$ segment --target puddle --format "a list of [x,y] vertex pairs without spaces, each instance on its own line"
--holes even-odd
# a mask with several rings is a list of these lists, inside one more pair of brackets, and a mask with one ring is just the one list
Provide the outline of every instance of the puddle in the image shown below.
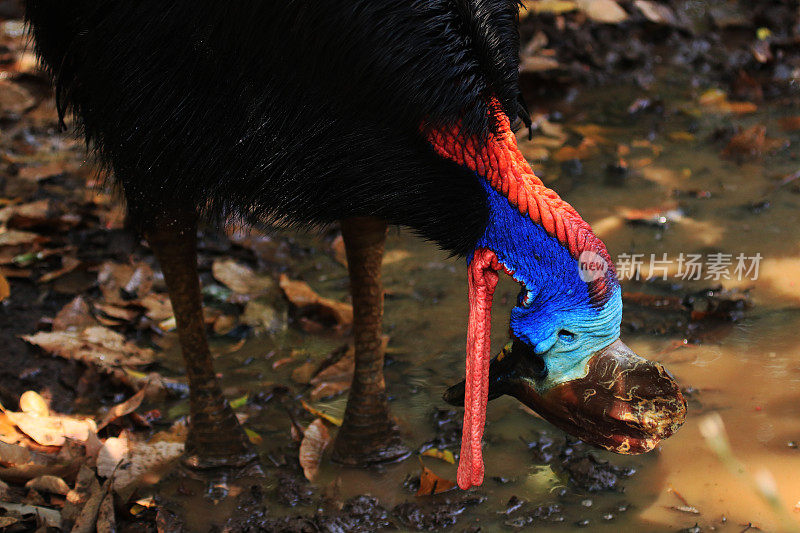
[[[561,193],[599,232],[613,255],[634,253],[674,259],[684,254],[761,254],[758,279],[679,281],[674,261],[668,266],[669,281],[681,284],[681,294],[720,284],[727,288],[749,289],[752,306],[740,320],[720,328],[716,334],[684,344],[681,335],[624,334],[625,341],[638,353],[663,362],[690,393],[690,411],[684,427],[652,453],[639,457],[622,457],[598,451],[595,457],[637,472],[620,480],[616,491],[581,492],[548,466],[535,463],[526,443],[542,434],[559,437],[560,433],[507,397],[489,404],[485,451],[486,481],[476,492],[487,500],[464,511],[458,526],[480,525],[486,531],[525,525],[518,513],[502,514],[514,496],[532,505],[559,504],[558,521],[537,518],[536,529],[566,531],[588,527],[593,531],[675,531],[695,525],[741,531],[750,523],[770,532],[784,527],[743,476],[730,472],[709,448],[698,428],[707,413],[720,413],[734,453],[751,475],[763,469],[772,475],[782,504],[800,524],[800,477],[800,393],[800,238],[800,193],[776,182],[797,170],[799,136],[795,131],[791,150],[740,163],[719,156],[726,143],[714,140],[722,126],[765,124],[770,135],[787,137],[775,121],[790,111],[766,107],[753,114],[734,117],[704,113],[694,116],[676,111],[690,100],[676,90],[677,84],[663,87],[661,97],[672,114],[664,121],[651,114],[631,115],[625,110],[640,95],[628,88],[588,92],[562,111],[568,132],[571,124],[604,124],[594,135],[602,137],[600,154],[579,164],[551,162],[538,165],[545,181]],[[467,307],[465,265],[406,233],[392,229],[386,249],[403,251],[384,270],[386,297],[385,332],[391,336],[386,377],[393,410],[409,445],[418,448],[436,436],[435,411],[449,408],[440,398],[447,386],[463,378]],[[303,353],[319,358],[345,342],[341,338],[304,334],[293,328],[283,334],[250,339],[241,350],[217,359],[229,390],[254,394],[289,381],[290,371],[304,361]],[[333,491],[341,500],[364,493],[377,497],[386,509],[416,497],[402,486],[406,477],[419,474],[419,461],[414,457],[402,463],[371,471],[345,469],[326,461],[315,484],[319,493]],[[315,254],[296,260],[291,269],[324,295],[341,299],[347,294],[347,271],[327,254]],[[262,457],[290,443],[289,417],[273,402],[252,413],[246,425],[263,437]],[[492,350],[506,343],[507,317],[519,289],[511,280],[503,280],[496,291]],[[626,211],[652,208],[681,213],[667,224],[629,224],[622,215]],[[626,161],[645,165],[625,173],[613,168],[621,144],[632,150]],[[426,457],[424,464],[445,478],[455,479],[456,466]],[[269,501],[271,515],[310,513],[314,507],[289,507]],[[314,405],[334,415],[344,412],[344,396]],[[294,351],[301,350],[296,362],[272,370],[273,363]],[[651,291],[650,283],[624,282],[625,291]],[[307,235],[297,241],[321,248],[327,246]],[[455,491],[435,498],[457,497]]]

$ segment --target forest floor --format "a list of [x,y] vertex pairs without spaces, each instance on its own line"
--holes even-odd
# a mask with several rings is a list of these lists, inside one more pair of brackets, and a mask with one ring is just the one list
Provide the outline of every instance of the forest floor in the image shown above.
[[[343,247],[337,228],[299,237],[281,230],[264,234],[243,228],[201,229],[199,269],[204,287],[206,322],[229,398],[263,455],[271,483],[236,495],[232,486],[197,486],[170,476],[155,490],[160,472],[183,451],[187,407],[185,386],[175,348],[174,319],[160,270],[145,242],[126,227],[123,207],[101,178],[82,141],[61,128],[48,80],[38,69],[14,3],[0,3],[0,99],[0,491],[0,532],[65,528],[77,531],[173,531],[198,525],[181,508],[218,500],[230,490],[235,504],[209,518],[218,530],[348,531],[381,529],[438,530],[459,525],[465,532],[496,527],[581,527],[624,515],[631,502],[620,500],[612,507],[590,509],[594,492],[617,491],[637,468],[601,461],[586,446],[547,429],[526,441],[525,457],[558,473],[566,488],[542,503],[515,496],[477,514],[472,509],[489,506],[481,492],[446,491],[453,483],[428,467],[455,463],[460,435],[460,411],[437,407],[424,421],[433,436],[418,447],[423,465],[386,490],[392,497],[350,493],[335,477],[325,482],[326,447],[341,420],[326,400],[345,397],[353,365],[348,339],[352,310],[347,302]],[[720,158],[739,161],[779,154],[796,165],[800,110],[800,9],[796,1],[704,2],[685,1],[527,0],[522,18],[522,87],[533,117],[532,139],[521,146],[539,175],[572,202],[569,193],[590,178],[585,170],[603,159],[603,186],[614,187],[632,175],[657,181],[665,175],[647,172],[659,157],[658,140],[695,143],[700,129]],[[663,337],[682,346],[719,338],[754,305],[746,291],[652,285],[645,287],[627,283],[625,330]],[[447,291],[390,282],[408,273],[436,269],[436,276],[459,276],[453,262],[409,261],[415,245],[396,237],[384,264],[389,271],[387,306],[444,301]],[[610,130],[591,122],[592,109],[574,107],[621,85],[632,89],[624,111],[642,127],[628,143],[609,143]],[[764,108],[793,110],[777,119],[778,128],[757,123],[739,127],[724,118],[709,132],[698,126],[707,114],[746,118]],[[629,209],[622,218],[626,225],[664,230],[674,209]],[[676,492],[674,507],[700,525],[664,529],[698,531],[721,526],[717,518],[695,517],[693,505]],[[677,79],[694,104],[680,109],[662,91]],[[776,182],[781,191],[800,192],[800,172],[784,172]],[[770,200],[757,196],[745,207],[750,214],[770,209]],[[404,357],[388,340],[388,363],[403,369]],[[682,193],[700,200],[710,191],[691,187]],[[665,131],[674,122],[689,124],[683,131]],[[490,482],[502,486],[510,481],[499,475]],[[457,319],[453,335],[462,342]]]

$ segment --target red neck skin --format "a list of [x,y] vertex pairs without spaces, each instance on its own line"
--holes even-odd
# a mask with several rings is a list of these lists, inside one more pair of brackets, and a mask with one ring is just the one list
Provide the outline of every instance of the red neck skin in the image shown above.
[[[497,121],[497,130],[485,138],[472,137],[464,138],[459,134],[460,126],[425,130],[428,140],[439,155],[475,172],[486,180],[493,189],[507,198],[512,205],[564,245],[576,259],[585,250],[591,250],[602,256],[613,271],[613,263],[604,246],[571,205],[564,201],[535,175],[518,148],[508,117],[504,114],[498,101],[492,97],[489,102],[490,112]],[[460,462],[458,472],[458,484],[463,490],[482,483],[484,470],[481,446],[487,403],[490,354],[491,307],[493,294],[498,278],[497,272],[505,268],[490,249],[477,249],[469,267],[469,317],[466,374],[465,411]],[[606,277],[591,282],[589,290],[593,298],[601,299],[605,293]]]
[[482,438],[484,429],[488,399],[489,367],[491,355],[490,337],[491,329],[491,308],[494,291],[498,282],[498,271],[500,267],[493,251],[486,249],[476,249],[468,270],[469,314],[467,342],[465,408],[460,457],[457,478],[458,486],[465,490],[473,486],[481,485],[484,477],[484,466],[482,456]]

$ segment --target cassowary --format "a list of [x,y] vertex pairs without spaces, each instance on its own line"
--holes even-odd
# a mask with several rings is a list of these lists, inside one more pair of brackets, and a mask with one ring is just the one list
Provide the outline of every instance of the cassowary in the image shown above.
[[[127,200],[129,219],[146,237],[162,268],[174,310],[190,388],[191,419],[186,462],[198,468],[241,465],[256,457],[215,378],[204,328],[196,261],[197,220],[220,224],[228,220],[318,226],[340,221],[347,253],[354,311],[355,373],[343,423],[333,449],[334,460],[358,466],[407,456],[389,415],[382,370],[380,342],[382,307],[380,268],[387,224],[403,225],[468,261],[469,313],[465,383],[448,391],[447,399],[466,405],[457,483],[464,489],[483,482],[482,441],[487,399],[511,393],[557,425],[587,441],[623,453],[643,453],[676,430],[684,419],[685,402],[672,378],[661,366],[638,357],[619,340],[622,296],[608,251],[575,210],[535,176],[518,150],[511,123],[528,117],[518,89],[518,2],[514,0],[412,0],[282,1],[26,0],[27,15],[37,52],[55,84],[59,112],[69,112]],[[523,288],[510,317],[511,344],[490,364],[490,319],[492,296],[500,270],[513,277]]]

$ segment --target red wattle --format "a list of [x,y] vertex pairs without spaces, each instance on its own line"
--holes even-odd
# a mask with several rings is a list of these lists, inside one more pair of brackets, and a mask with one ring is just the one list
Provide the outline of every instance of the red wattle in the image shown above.
[[466,368],[465,407],[461,449],[457,478],[458,487],[465,490],[482,483],[484,475],[481,442],[485,423],[488,398],[489,368],[491,353],[490,335],[491,331],[491,310],[493,294],[498,281],[498,261],[493,251],[486,249],[477,249],[468,270],[469,310]]

